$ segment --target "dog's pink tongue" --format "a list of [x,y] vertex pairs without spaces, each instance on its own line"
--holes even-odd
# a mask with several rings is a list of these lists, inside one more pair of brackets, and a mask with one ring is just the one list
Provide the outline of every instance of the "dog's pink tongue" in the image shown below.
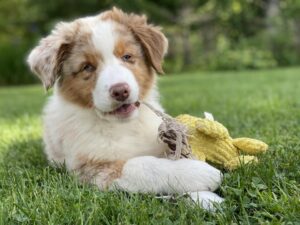
[[123,105],[117,109],[116,109],[115,113],[122,116],[126,116],[128,115],[135,110],[136,106],[135,108],[135,105],[131,104],[125,104]]

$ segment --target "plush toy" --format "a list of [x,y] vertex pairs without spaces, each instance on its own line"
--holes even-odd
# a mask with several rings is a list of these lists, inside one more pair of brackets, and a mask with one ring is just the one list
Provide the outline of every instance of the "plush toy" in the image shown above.
[[[242,164],[245,164],[251,162],[257,162],[257,156],[249,156],[264,152],[268,149],[268,145],[261,141],[255,139],[247,138],[231,138],[227,129],[220,123],[213,120],[212,114],[207,114],[206,119],[199,118],[188,115],[180,115],[175,119],[187,126],[188,130],[188,141],[192,150],[192,152],[198,159],[211,162],[218,165],[230,170],[236,169],[238,167]],[[251,155],[242,155],[239,153],[249,154]]]
[[238,138],[232,139],[229,134],[228,130],[220,123],[214,120],[211,114],[206,113],[206,118],[202,119],[188,115],[180,115],[174,119],[170,116],[153,108],[150,104],[143,103],[159,116],[161,117],[163,121],[159,128],[159,139],[168,144],[169,150],[167,153],[167,157],[172,159],[185,158],[195,158],[216,164],[226,169],[231,170],[238,168],[241,164],[245,164],[251,162],[257,162],[257,157],[248,155],[243,155],[239,153],[249,154],[253,155],[264,152],[268,149],[268,145],[261,141],[255,139],[245,138]]

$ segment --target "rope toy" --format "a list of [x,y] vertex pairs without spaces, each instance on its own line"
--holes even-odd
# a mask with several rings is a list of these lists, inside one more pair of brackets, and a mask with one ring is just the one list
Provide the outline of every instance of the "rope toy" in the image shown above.
[[150,104],[143,102],[144,106],[145,105],[151,110],[158,116],[162,119],[162,123],[160,125],[158,129],[158,138],[163,142],[167,144],[169,148],[167,152],[166,153],[167,158],[169,158],[175,160],[181,158],[194,158],[192,154],[191,155],[192,151],[188,142],[188,128],[184,124],[177,122],[177,120],[167,114],[155,109],[155,108],[150,105]]

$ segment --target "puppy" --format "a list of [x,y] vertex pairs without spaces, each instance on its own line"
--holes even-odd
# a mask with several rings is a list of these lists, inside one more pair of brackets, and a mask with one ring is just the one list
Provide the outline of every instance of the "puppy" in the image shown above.
[[82,18],[69,22],[58,23],[51,34],[41,40],[37,47],[32,50],[28,58],[28,63],[32,71],[40,78],[46,89],[54,87],[53,95],[49,100],[44,110],[44,134],[45,152],[50,162],[65,163],[68,170],[76,173],[82,181],[93,183],[101,189],[113,190],[118,189],[132,192],[153,193],[174,193],[199,192],[200,199],[218,201],[211,191],[217,189],[221,182],[221,172],[202,161],[183,159],[173,161],[163,158],[167,146],[157,140],[158,127],[161,121],[156,115],[144,106],[137,107],[137,101],[145,101],[159,110],[163,110],[158,100],[158,92],[156,86],[156,73],[163,73],[162,62],[169,43],[160,28],[147,23],[145,16],[125,13],[118,9],[114,8],[95,16]]

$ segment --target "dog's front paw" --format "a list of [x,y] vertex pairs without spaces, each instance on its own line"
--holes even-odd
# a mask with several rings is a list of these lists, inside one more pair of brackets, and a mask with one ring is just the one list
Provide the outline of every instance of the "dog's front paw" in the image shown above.
[[224,200],[224,199],[220,197],[216,194],[212,192],[208,191],[202,191],[198,192],[191,192],[187,193],[192,200],[194,202],[201,207],[209,211],[215,211],[217,204],[221,204]]
[[213,191],[217,189],[220,185],[222,181],[222,173],[217,169],[202,161],[186,159],[182,159],[177,161],[178,165],[177,170],[177,175],[184,179],[182,180],[184,187],[185,187],[187,192],[204,191]]

